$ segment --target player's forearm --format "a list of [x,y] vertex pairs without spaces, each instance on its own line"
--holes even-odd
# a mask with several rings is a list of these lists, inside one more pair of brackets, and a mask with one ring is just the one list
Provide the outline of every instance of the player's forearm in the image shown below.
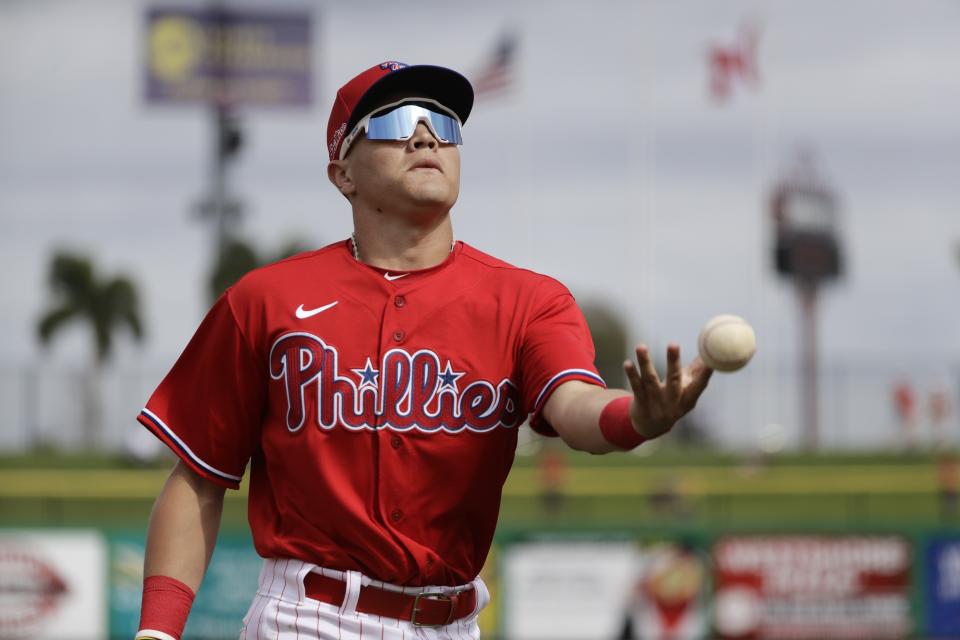
[[600,454],[621,450],[605,438],[599,427],[600,417],[607,405],[613,400],[632,395],[620,389],[606,389],[580,382],[569,382],[556,389],[543,409],[544,416],[568,446],[575,449]]
[[166,576],[179,580],[196,592],[201,582],[213,551],[221,520],[224,493],[224,489],[201,478],[191,471],[181,461],[172,471],[155,503],[149,524],[144,567],[144,577],[159,575]]

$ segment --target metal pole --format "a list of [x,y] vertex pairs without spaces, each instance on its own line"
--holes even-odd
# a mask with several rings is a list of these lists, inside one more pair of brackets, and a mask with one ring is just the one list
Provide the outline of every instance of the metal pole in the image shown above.
[[227,161],[223,149],[224,143],[223,139],[228,123],[228,117],[227,108],[219,101],[215,101],[212,105],[214,143],[213,148],[213,163],[211,193],[212,216],[214,215],[216,264],[221,263],[226,246],[228,229],[226,170]]
[[211,49],[214,53],[217,70],[213,84],[213,96],[210,102],[213,128],[213,163],[211,193],[212,216],[214,215],[216,264],[220,264],[225,250],[227,227],[226,197],[227,193],[226,176],[226,167],[227,161],[224,151],[224,133],[228,124],[226,103],[227,81],[227,71],[225,63],[225,31],[226,25],[225,12],[222,0],[211,0],[209,6],[214,18],[213,40]]
[[39,426],[39,402],[38,398],[39,380],[38,368],[35,364],[25,368],[22,375],[24,406],[24,423],[25,428],[24,441],[24,451],[32,451],[38,448],[41,441]]
[[815,285],[802,282],[799,286],[800,308],[801,312],[800,333],[801,377],[801,417],[804,444],[808,450],[815,451],[818,447],[818,424],[819,420],[817,360],[817,325],[816,312],[817,290]]

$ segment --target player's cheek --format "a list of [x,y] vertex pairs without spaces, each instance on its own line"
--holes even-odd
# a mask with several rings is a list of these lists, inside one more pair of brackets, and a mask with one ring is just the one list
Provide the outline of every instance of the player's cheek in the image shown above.
[[452,183],[450,187],[450,194],[451,204],[455,203],[459,196],[460,184],[459,177],[452,178]]
[[450,155],[449,162],[449,170],[448,175],[451,182],[451,188],[454,200],[456,199],[459,194],[460,186],[460,176],[461,162],[459,150],[458,148],[454,146]]

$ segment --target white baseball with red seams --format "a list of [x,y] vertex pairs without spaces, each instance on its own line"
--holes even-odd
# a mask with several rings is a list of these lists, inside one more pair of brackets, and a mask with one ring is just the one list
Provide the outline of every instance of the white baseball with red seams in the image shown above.
[[742,318],[735,315],[724,314],[713,317],[705,324],[698,337],[698,351],[705,364],[712,369],[723,372],[730,372],[740,369],[748,363],[756,351],[756,337],[753,328]]

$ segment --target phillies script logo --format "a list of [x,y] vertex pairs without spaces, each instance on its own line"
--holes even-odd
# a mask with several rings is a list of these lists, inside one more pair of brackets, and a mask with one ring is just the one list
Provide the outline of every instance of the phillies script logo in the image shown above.
[[354,377],[343,376],[338,369],[338,351],[312,334],[299,332],[282,335],[273,343],[269,359],[271,377],[284,383],[287,401],[286,426],[290,432],[297,432],[305,425],[308,406],[315,407],[318,427],[330,430],[339,424],[354,430],[377,428],[378,416],[382,427],[403,431],[415,428],[427,432],[444,431],[454,433],[466,429],[484,433],[498,427],[516,427],[521,420],[518,389],[506,377],[495,386],[486,380],[474,381],[461,390],[457,382],[465,373],[454,371],[448,359],[443,369],[439,358],[433,351],[421,350],[411,354],[401,349],[392,349],[384,355],[380,368],[376,370],[368,357],[364,368],[350,370]]

